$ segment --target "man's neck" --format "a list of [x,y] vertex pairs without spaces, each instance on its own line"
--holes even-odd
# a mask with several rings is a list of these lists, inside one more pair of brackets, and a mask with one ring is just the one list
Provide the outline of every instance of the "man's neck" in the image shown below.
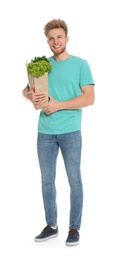
[[66,59],[70,57],[70,54],[66,53],[62,53],[62,54],[55,55],[53,56],[56,61],[61,61]]

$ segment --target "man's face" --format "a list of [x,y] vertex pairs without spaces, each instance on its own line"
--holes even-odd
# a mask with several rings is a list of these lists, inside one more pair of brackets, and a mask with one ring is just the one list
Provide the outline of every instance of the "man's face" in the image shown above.
[[68,38],[65,34],[64,30],[61,28],[58,28],[50,30],[47,36],[47,41],[52,52],[56,55],[58,55],[62,53],[66,50],[66,43],[68,42]]

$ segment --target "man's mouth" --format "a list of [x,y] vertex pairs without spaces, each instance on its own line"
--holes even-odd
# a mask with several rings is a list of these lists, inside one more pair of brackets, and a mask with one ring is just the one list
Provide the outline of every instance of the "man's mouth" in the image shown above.
[[59,49],[61,47],[58,45],[54,46],[53,45],[54,49]]

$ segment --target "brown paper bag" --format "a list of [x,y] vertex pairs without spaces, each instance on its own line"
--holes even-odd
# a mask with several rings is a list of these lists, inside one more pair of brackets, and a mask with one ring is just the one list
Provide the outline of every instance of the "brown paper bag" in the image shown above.
[[43,102],[43,103],[48,102],[48,72],[45,73],[45,74],[38,78],[33,76],[34,75],[28,75],[28,80],[31,88],[32,85],[36,86],[35,87],[35,92],[40,93],[40,92],[44,92],[46,95],[46,97],[44,101]]

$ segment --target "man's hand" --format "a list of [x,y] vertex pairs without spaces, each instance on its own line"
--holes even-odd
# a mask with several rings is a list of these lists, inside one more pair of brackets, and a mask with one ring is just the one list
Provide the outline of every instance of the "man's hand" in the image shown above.
[[59,110],[60,110],[60,102],[56,101],[52,96],[48,95],[49,101],[48,103],[43,105],[42,108],[45,112],[47,115],[48,113],[48,115],[53,113]]
[[32,102],[36,110],[37,109],[41,109],[43,107],[42,104],[46,98],[46,94],[44,92],[38,93],[35,92],[35,86],[33,85],[30,89],[30,90],[27,94],[27,98]]
[[47,93],[43,92],[39,93],[35,92],[35,87],[33,84],[29,89],[29,86],[26,86],[23,90],[22,92],[23,96],[32,102],[34,106],[34,108],[38,110],[38,109],[42,109],[44,107],[42,106],[48,103],[48,93],[46,92]]

